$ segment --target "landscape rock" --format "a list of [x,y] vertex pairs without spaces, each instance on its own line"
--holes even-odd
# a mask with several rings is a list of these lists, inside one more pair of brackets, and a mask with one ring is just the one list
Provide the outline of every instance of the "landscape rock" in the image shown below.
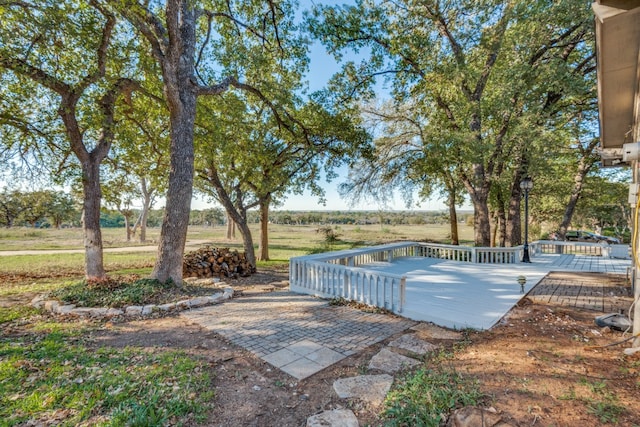
[[142,307],[141,315],[142,314],[143,316],[147,316],[153,313],[153,311],[158,307],[155,305],[146,305]]
[[329,411],[324,411],[308,418],[307,420],[306,427],[358,427],[359,425],[357,418],[351,410],[331,410]]
[[189,308],[189,300],[182,300],[175,303],[176,307],[180,309],[184,309]]
[[158,309],[165,312],[173,310],[176,308],[176,304],[174,303],[165,303],[167,304],[162,304],[158,306]]
[[70,314],[76,306],[77,305],[71,304],[67,305],[57,305],[54,312],[57,314]]
[[69,314],[75,315],[81,317],[90,317],[93,309],[88,307],[77,307],[72,310]]
[[194,285],[210,285],[214,284],[219,283],[221,282],[219,278],[210,277],[208,278],[189,277],[184,279],[184,282]]
[[31,301],[31,305],[34,307],[39,309],[43,307],[44,305],[44,296],[42,295],[36,295]]
[[188,304],[190,308],[195,308],[199,307],[204,306],[210,303],[210,300],[208,296],[203,296],[205,297],[199,297],[189,300]]
[[207,297],[210,304],[215,304],[221,302],[224,298],[224,294],[222,293],[217,293]]
[[98,318],[105,317],[108,311],[108,308],[92,308],[88,315],[91,317]]
[[389,343],[389,346],[398,348],[406,350],[419,355],[424,355],[429,352],[436,350],[438,346],[418,338],[415,334],[406,334],[393,341]]
[[493,411],[487,409],[469,406],[455,410],[449,418],[446,425],[448,427],[476,427],[480,426],[485,427],[512,427],[512,425],[503,421],[501,416]]
[[393,382],[393,377],[387,374],[380,375],[366,375],[354,377],[337,379],[333,384],[333,388],[340,398],[357,398],[375,405],[381,404],[384,400]]
[[120,316],[124,314],[124,311],[120,309],[114,308],[109,308],[106,313],[105,316],[106,317],[111,317]]
[[390,373],[394,373],[418,365],[420,362],[414,359],[396,353],[384,347],[380,352],[373,356],[369,364],[369,369],[375,369]]
[[47,300],[46,302],[45,300],[43,305],[45,310],[52,312],[56,312],[55,311],[60,304],[59,301],[55,300]]
[[128,316],[138,316],[142,314],[143,307],[141,306],[127,306],[125,310],[125,314]]
[[[124,315],[129,316],[147,316],[156,311],[161,311],[166,312],[174,310],[184,310],[184,309],[201,307],[212,304],[216,304],[233,297],[235,291],[230,287],[224,287],[221,292],[218,292],[209,296],[204,296],[183,300],[173,303],[168,303],[159,305],[151,304],[143,306],[128,306],[123,309],[111,308],[106,308],[78,307],[73,304],[65,304],[55,300],[46,300],[43,295],[37,296],[32,299],[31,305],[37,308],[42,308],[56,314],[67,314],[82,317],[88,316],[97,318],[104,317],[111,317]],[[195,279],[198,280],[216,280],[215,279]]]

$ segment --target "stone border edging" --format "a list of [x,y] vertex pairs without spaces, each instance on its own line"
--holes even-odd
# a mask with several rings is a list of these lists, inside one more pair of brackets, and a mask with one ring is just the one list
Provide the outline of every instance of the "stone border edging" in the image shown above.
[[31,302],[31,306],[48,311],[54,314],[69,315],[80,317],[101,318],[109,318],[117,316],[136,317],[142,316],[144,317],[156,312],[162,312],[166,313],[174,311],[178,312],[188,309],[201,307],[216,304],[233,297],[234,291],[232,287],[221,287],[222,291],[209,296],[202,296],[176,302],[157,305],[151,304],[142,306],[136,305],[128,306],[121,309],[115,308],[97,307],[78,307],[74,304],[64,304],[57,300],[46,300],[43,295],[36,296]]

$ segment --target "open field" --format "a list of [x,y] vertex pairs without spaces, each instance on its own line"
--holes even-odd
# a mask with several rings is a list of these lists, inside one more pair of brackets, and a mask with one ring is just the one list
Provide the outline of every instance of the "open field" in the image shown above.
[[[284,248],[295,249],[303,251],[312,249],[323,241],[322,236],[317,230],[324,227],[331,227],[341,240],[348,242],[384,242],[398,240],[419,240],[446,241],[449,234],[449,228],[447,224],[409,225],[336,225],[332,226],[314,225],[290,225],[270,224],[269,229],[272,249]],[[22,250],[27,249],[36,250],[59,249],[83,249],[82,230],[78,228],[52,229],[37,229],[22,227],[0,229],[0,251]],[[156,245],[159,240],[160,228],[151,228],[147,230],[147,241],[143,243],[134,240],[127,242],[124,228],[102,228],[104,248]],[[241,245],[239,232],[235,240],[230,241],[226,239],[226,227],[211,227],[191,226],[188,231],[187,241],[204,241],[212,245]],[[462,242],[473,240],[473,228],[462,224],[458,227]],[[250,226],[256,245],[259,234],[258,223]]]

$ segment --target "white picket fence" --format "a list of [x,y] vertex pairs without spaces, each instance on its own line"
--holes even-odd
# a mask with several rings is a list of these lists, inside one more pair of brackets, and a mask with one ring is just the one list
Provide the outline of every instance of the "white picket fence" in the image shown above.
[[[425,257],[472,263],[493,264],[511,264],[521,262],[523,254],[523,246],[509,247],[487,248],[413,242],[401,242],[376,246],[295,257],[290,259],[290,291],[318,296],[324,298],[342,298],[386,309],[399,314],[405,305],[406,276],[375,271],[361,266],[382,261],[391,262],[398,257]],[[598,256],[610,256],[610,246],[593,243],[549,241],[536,241],[529,245],[530,259],[539,254],[574,254]]]

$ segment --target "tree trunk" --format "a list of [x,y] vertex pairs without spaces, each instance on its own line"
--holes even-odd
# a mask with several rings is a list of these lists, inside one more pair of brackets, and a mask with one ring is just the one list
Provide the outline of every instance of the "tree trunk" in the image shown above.
[[451,242],[452,245],[459,245],[458,221],[456,209],[456,201],[455,192],[449,192],[447,200],[448,201],[449,219],[450,226]]
[[256,261],[255,250],[253,246],[253,242],[251,232],[245,218],[245,221],[236,222],[242,236],[243,242],[243,247],[247,261],[254,267],[256,266]]
[[491,243],[491,220],[488,205],[488,187],[484,186],[478,189],[473,188],[470,182],[466,180],[465,185],[470,195],[474,210],[474,245],[477,247],[489,247]]
[[497,214],[495,214],[494,213],[492,222],[493,226],[491,230],[491,243],[492,247],[495,247],[497,243],[497,234],[499,227],[499,219]]
[[260,200],[260,226],[259,255],[258,259],[262,261],[269,261],[268,235],[268,228],[269,208],[269,204],[270,200],[269,198]]
[[497,225],[496,235],[497,233],[497,242],[494,242],[496,247],[505,247],[506,245],[507,225],[506,212],[504,208],[505,203],[502,196],[502,192],[498,191],[497,202],[498,208],[496,212],[497,222],[496,227]]
[[196,94],[184,87],[182,93],[172,100],[179,104],[179,108],[175,106],[170,107],[171,135],[171,148],[169,182],[166,200],[165,211],[161,231],[158,257],[151,277],[163,282],[172,281],[177,285],[182,285],[182,275],[183,257],[188,227],[193,184],[194,166],[194,151],[193,138],[196,102]]
[[143,177],[141,180],[141,188],[143,195],[143,204],[139,222],[140,229],[140,233],[139,242],[146,242],[146,231],[148,219],[149,212],[152,206],[154,197],[155,188],[148,188],[146,181]]
[[92,156],[87,156],[87,159],[82,162],[82,179],[84,196],[83,201],[83,232],[85,252],[85,275],[87,280],[102,280],[106,278],[103,261],[103,247],[100,224],[100,211],[101,199],[100,176],[100,160]]
[[507,241],[509,246],[514,247],[522,244],[521,205],[522,193],[519,186],[519,179],[518,182],[514,182],[511,196],[509,202],[507,227],[506,231],[507,235]]
[[486,201],[485,203],[474,201],[474,244],[478,247],[490,247],[490,218],[489,211]]
[[123,216],[125,224],[126,236],[126,241],[129,242],[131,241],[132,230],[131,230],[129,217],[130,215],[129,214],[125,214],[121,212],[121,213]]
[[558,236],[560,240],[564,240],[567,231],[571,222],[573,214],[581,193],[583,185],[584,179],[584,175],[581,170],[574,176],[574,186],[565,209],[562,220],[559,227],[558,232]]
[[194,131],[197,95],[197,87],[193,82],[195,64],[196,24],[196,13],[193,2],[172,2],[167,2],[165,17],[168,31],[167,50],[161,60],[164,90],[170,115],[170,167],[165,209],[159,244],[158,256],[151,277],[163,282],[171,280],[178,285],[182,284],[183,257],[188,227],[193,186],[194,168]]
[[235,222],[232,218],[227,211],[227,213],[226,236],[227,240],[234,240],[236,236],[235,237],[235,232],[236,226]]

